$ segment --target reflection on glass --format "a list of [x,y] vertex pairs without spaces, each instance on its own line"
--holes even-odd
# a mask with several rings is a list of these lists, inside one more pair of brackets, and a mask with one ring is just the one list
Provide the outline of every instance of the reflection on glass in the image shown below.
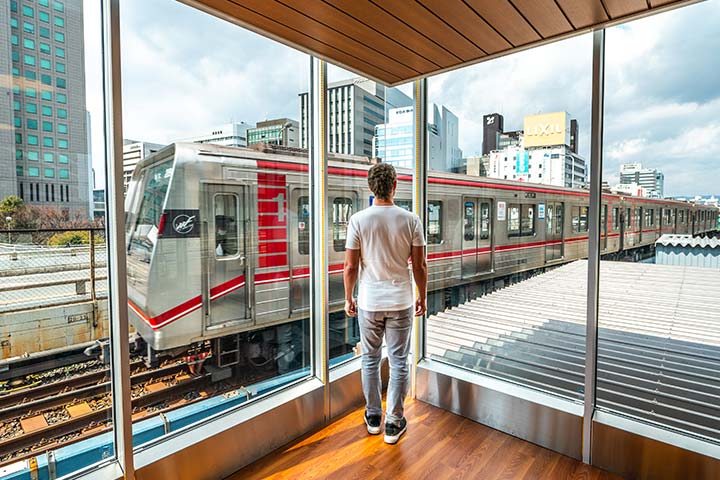
[[[713,137],[714,121],[697,112],[714,111],[720,92],[717,83],[704,83],[705,73],[720,68],[716,53],[717,41],[694,47],[676,40],[689,30],[703,39],[705,32],[716,31],[720,2],[710,1],[608,29],[606,36],[606,71],[603,180],[608,187],[603,196],[609,207],[607,246],[601,258],[600,277],[597,406],[604,410],[717,443],[720,430],[720,411],[717,400],[720,394],[720,287],[717,180],[720,170],[716,162],[706,162],[720,153],[717,142],[708,143],[701,153],[692,149],[685,139],[699,141]],[[669,78],[663,88],[652,95],[656,85],[651,79],[670,68],[683,74]],[[619,117],[631,115],[636,120],[630,129]],[[638,141],[640,130],[644,139],[634,148],[623,148]],[[677,169],[676,148],[680,153],[683,168]],[[643,68],[633,67],[641,61]]]
[[[307,150],[301,149],[298,96],[307,90],[309,57],[188,6],[167,0],[151,2],[123,0],[121,26],[122,39],[144,53],[142,59],[130,53],[123,58],[123,130],[130,139],[124,142],[129,317],[132,328],[134,438],[138,445],[156,441],[165,435],[303,379],[310,375],[310,221]],[[167,429],[156,429],[160,412],[173,419]],[[244,45],[243,55],[227,45]],[[177,24],[191,25],[178,36]]]
[[[532,55],[522,53],[429,78],[429,105],[428,254],[429,280],[426,352],[434,359],[577,400],[583,397],[586,262],[588,238],[588,171],[591,86],[591,38],[587,35],[535,49]],[[538,85],[558,83],[552,71],[561,71],[574,95],[555,95]],[[563,276],[573,276],[572,284],[564,284]],[[572,66],[561,59],[572,57]],[[542,72],[533,67],[540,61]]]

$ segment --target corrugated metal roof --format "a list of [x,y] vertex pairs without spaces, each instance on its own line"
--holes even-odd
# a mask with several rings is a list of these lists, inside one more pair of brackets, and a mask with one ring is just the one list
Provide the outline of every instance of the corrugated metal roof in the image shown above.
[[720,238],[710,237],[703,237],[688,235],[664,234],[656,241],[656,245],[671,246],[678,246],[696,248],[720,248]]
[[[598,397],[599,406],[654,421],[710,438],[720,439],[720,270],[623,262],[601,262]],[[577,261],[429,317],[427,327],[428,352],[437,359],[574,399],[583,398],[584,374],[587,261]]]

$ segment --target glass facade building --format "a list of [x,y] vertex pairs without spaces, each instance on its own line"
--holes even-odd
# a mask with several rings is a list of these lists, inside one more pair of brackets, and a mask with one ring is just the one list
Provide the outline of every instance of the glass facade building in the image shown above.
[[[15,158],[15,189],[8,185],[0,193],[0,198],[14,193],[29,204],[57,207],[89,215],[89,192],[88,127],[86,123],[83,21],[83,2],[78,0],[56,0],[49,2],[38,0],[14,0],[9,2],[10,22],[1,22],[0,28],[9,29],[1,34],[11,39],[10,45],[0,46],[5,52],[4,58],[12,58],[12,75],[13,121],[16,141],[13,156],[3,156],[1,162],[6,163]],[[3,165],[3,170],[10,170],[9,166]]]

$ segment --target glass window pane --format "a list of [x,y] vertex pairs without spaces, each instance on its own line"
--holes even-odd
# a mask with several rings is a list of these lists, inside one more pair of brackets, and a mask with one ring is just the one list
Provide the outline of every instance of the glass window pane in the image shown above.
[[[328,108],[328,139],[329,161],[338,172],[329,176],[327,228],[328,236],[329,271],[328,275],[329,295],[330,354],[333,367],[358,355],[360,351],[357,347],[360,335],[360,328],[356,317],[348,317],[344,311],[345,292],[342,273],[346,244],[360,242],[360,265],[368,265],[375,252],[367,251],[368,239],[359,228],[353,232],[351,219],[360,219],[383,209],[394,212],[399,208],[411,208],[411,183],[414,161],[414,104],[412,96],[412,85],[407,84],[392,88],[384,86],[331,65],[328,69],[328,88],[326,93]],[[377,288],[372,286],[371,277],[401,285],[390,298],[400,296],[400,302],[413,302],[409,273],[402,269],[393,275],[386,269],[386,278],[363,272],[361,266],[359,279],[367,278],[369,282],[365,287],[359,280],[356,291],[346,295],[357,296],[358,308],[366,310],[378,301]],[[366,172],[371,166],[369,158],[378,157],[396,169],[397,185],[392,210],[367,187]],[[307,96],[304,91],[300,99],[300,126],[303,142],[308,142]],[[346,170],[359,166],[364,170],[354,180]],[[407,268],[407,257],[399,262]],[[439,221],[432,225],[441,229]],[[434,205],[435,210],[440,210],[440,205]]]
[[[588,231],[588,178],[592,59],[592,36],[585,34],[428,78],[428,155],[430,173],[427,194],[429,201],[442,201],[443,234],[440,242],[431,242],[432,222],[428,215],[428,308],[426,350],[432,359],[581,403],[583,398],[585,357],[584,349]],[[558,284],[552,271],[572,271],[577,277],[571,290]],[[549,307],[547,299],[563,298]],[[572,88],[572,96],[558,93]]]
[[[720,248],[707,248],[708,237],[717,236],[718,222],[709,213],[718,213],[717,180],[720,175],[720,164],[707,160],[720,154],[720,145],[711,141],[700,151],[682,147],[682,168],[678,170],[675,150],[691,139],[715,138],[716,121],[703,118],[701,112],[712,112],[720,95],[720,84],[706,81],[706,74],[720,70],[715,42],[688,43],[676,40],[686,32],[699,39],[716,32],[720,2],[712,1],[681,8],[610,28],[606,32],[603,180],[616,195],[607,195],[613,214],[625,216],[612,222],[618,229],[610,236],[600,269],[597,408],[717,444],[720,415],[716,400],[720,394],[720,327],[717,320],[720,309]],[[653,79],[670,71],[683,73],[669,76],[660,89]],[[620,117],[635,119],[631,131]],[[642,132],[642,141],[633,132]]]
[[[92,203],[93,175],[99,189],[105,189],[105,137],[102,83],[103,76],[100,3],[76,1],[59,15],[74,28],[63,30],[67,73],[61,76],[68,80],[65,89],[57,89],[72,100],[63,105],[64,145],[54,135],[54,92],[49,0],[24,0],[0,3],[0,18],[15,4],[22,26],[14,18],[12,30],[1,28],[8,50],[0,53],[3,75],[9,77],[11,57],[14,77],[0,79],[6,94],[12,84],[12,116],[0,106],[0,162],[9,163],[0,176],[0,197],[3,213],[0,218],[0,341],[0,395],[3,405],[0,423],[0,478],[70,478],[93,463],[114,461],[113,404],[108,380],[116,375],[108,361],[111,311],[108,305],[108,260],[103,217],[105,205]],[[13,120],[10,132],[1,128]],[[30,437],[37,427],[42,435]],[[48,462],[55,457],[57,470]],[[140,365],[133,359],[133,371]]]
[[[125,147],[137,151],[139,160],[126,175],[128,296],[131,303],[130,323],[147,345],[142,351],[148,362],[161,363],[179,356],[196,355],[198,374],[213,372],[224,379],[191,405],[176,407],[172,415],[194,421],[257,398],[246,391],[271,393],[310,375],[310,255],[299,253],[298,198],[308,195],[308,154],[291,147],[299,147],[298,94],[308,89],[309,56],[173,0],[121,0],[121,37],[153,60],[148,64],[137,55],[123,56],[123,128],[125,136],[139,142]],[[186,182],[193,174],[174,146],[184,139],[192,139],[182,149],[196,165],[214,172],[199,189]],[[247,151],[251,129],[266,128],[280,133],[280,144]],[[138,429],[147,429],[148,435],[136,437],[139,443],[164,441],[162,430],[153,430],[152,419],[134,425]],[[202,115],[180,114],[178,101],[192,97],[204,106]],[[56,99],[77,88],[67,61],[68,75],[57,80]],[[168,71],[188,71],[188,64],[206,64],[191,83],[182,75],[167,75]],[[204,325],[196,334],[175,334],[183,323],[198,323],[206,310]],[[198,203],[191,205],[176,202],[187,188],[196,188]],[[193,44],[177,42],[174,25],[184,24]],[[201,154],[207,147],[210,143],[230,161]],[[61,122],[70,130],[71,146],[81,141],[71,122]],[[179,309],[183,310],[176,320],[166,323],[162,316]],[[165,276],[188,279],[169,289]],[[219,90],[231,92],[225,102],[215,102]],[[177,247],[186,250],[188,261],[179,259]],[[180,422],[173,424],[172,433],[192,422]],[[199,304],[186,311],[181,305],[198,300]],[[59,149],[68,142],[59,135],[56,142]],[[311,230],[309,215],[304,221],[308,235]],[[72,44],[66,30],[67,56]],[[69,111],[76,96],[67,96]],[[153,20],[148,22],[148,7],[153,11]],[[162,46],[175,44],[174,53]],[[249,91],[256,100],[248,103]]]

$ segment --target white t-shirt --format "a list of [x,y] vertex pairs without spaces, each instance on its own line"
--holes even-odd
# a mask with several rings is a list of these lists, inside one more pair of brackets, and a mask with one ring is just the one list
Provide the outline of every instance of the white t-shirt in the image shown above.
[[397,206],[382,206],[374,205],[353,215],[348,223],[346,249],[360,249],[360,267],[358,297],[357,303],[359,308],[366,311],[395,311],[407,309],[413,305],[413,294],[411,270],[408,260],[411,255],[411,246],[424,246],[425,242],[422,225],[418,216]]

